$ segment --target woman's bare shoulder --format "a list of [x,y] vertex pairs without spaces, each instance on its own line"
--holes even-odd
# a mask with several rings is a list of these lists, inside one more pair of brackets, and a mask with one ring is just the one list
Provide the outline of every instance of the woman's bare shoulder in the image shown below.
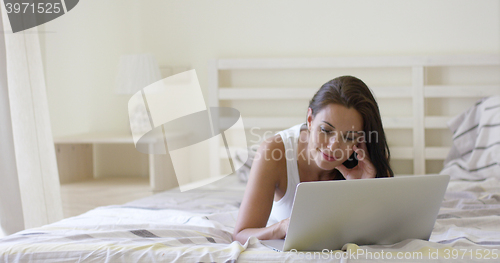
[[260,145],[258,153],[268,161],[271,161],[271,163],[276,164],[282,164],[286,161],[285,154],[285,149],[282,137],[278,134],[271,137],[265,139]]
[[285,148],[281,136],[278,134],[271,137],[265,139],[260,145],[252,165],[252,169],[256,176],[264,176],[275,181],[279,184],[283,177],[283,175],[286,175],[286,167]]

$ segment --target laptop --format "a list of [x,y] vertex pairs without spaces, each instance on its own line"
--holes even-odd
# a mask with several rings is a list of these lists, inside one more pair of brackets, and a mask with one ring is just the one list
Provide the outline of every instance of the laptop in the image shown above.
[[384,245],[393,244],[408,239],[417,239],[428,240],[433,229],[450,177],[449,175],[429,174],[431,175],[415,175],[386,178],[333,181],[304,182],[297,185],[288,231],[285,239],[260,241],[265,245],[277,251],[289,251],[293,249],[299,251],[320,251],[324,249],[333,250],[341,249],[347,243],[354,243],[358,245]]

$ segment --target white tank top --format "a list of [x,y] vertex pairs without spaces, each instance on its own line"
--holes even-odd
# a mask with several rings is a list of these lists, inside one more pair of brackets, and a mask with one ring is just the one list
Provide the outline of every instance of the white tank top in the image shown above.
[[268,226],[290,217],[296,189],[296,187],[300,182],[297,161],[298,151],[297,151],[300,134],[300,130],[308,128],[307,127],[305,122],[282,131],[278,132],[282,138],[284,145],[286,158],[287,182],[287,188],[284,196],[278,201],[274,201],[267,225]]

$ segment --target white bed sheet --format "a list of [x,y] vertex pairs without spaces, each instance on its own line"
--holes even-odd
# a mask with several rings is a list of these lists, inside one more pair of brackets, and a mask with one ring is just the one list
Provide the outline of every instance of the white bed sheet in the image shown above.
[[[358,246],[354,244],[346,244],[344,250],[325,253],[278,253],[264,246],[256,239],[252,238],[244,245],[232,241],[231,234],[234,227],[239,206],[243,196],[244,184],[239,182],[237,176],[229,176],[217,183],[192,191],[181,193],[176,189],[122,205],[100,207],[79,216],[70,218],[38,228],[25,230],[0,240],[0,262],[204,262],[249,262],[256,261],[279,262],[302,262],[306,261],[345,262],[347,257],[349,262],[420,262],[428,260],[435,262],[498,262],[500,255],[500,180],[494,177],[478,182],[454,181],[450,183],[430,241],[416,240],[407,240],[393,245],[383,246]],[[412,255],[411,259],[397,258]]]

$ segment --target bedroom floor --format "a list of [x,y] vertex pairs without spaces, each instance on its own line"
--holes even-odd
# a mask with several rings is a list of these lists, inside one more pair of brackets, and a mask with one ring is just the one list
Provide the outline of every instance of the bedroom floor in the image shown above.
[[152,195],[153,193],[150,187],[149,178],[138,177],[102,178],[64,184],[61,184],[61,194],[64,218],[75,216],[81,214],[99,206],[114,205],[122,204],[131,201]]

